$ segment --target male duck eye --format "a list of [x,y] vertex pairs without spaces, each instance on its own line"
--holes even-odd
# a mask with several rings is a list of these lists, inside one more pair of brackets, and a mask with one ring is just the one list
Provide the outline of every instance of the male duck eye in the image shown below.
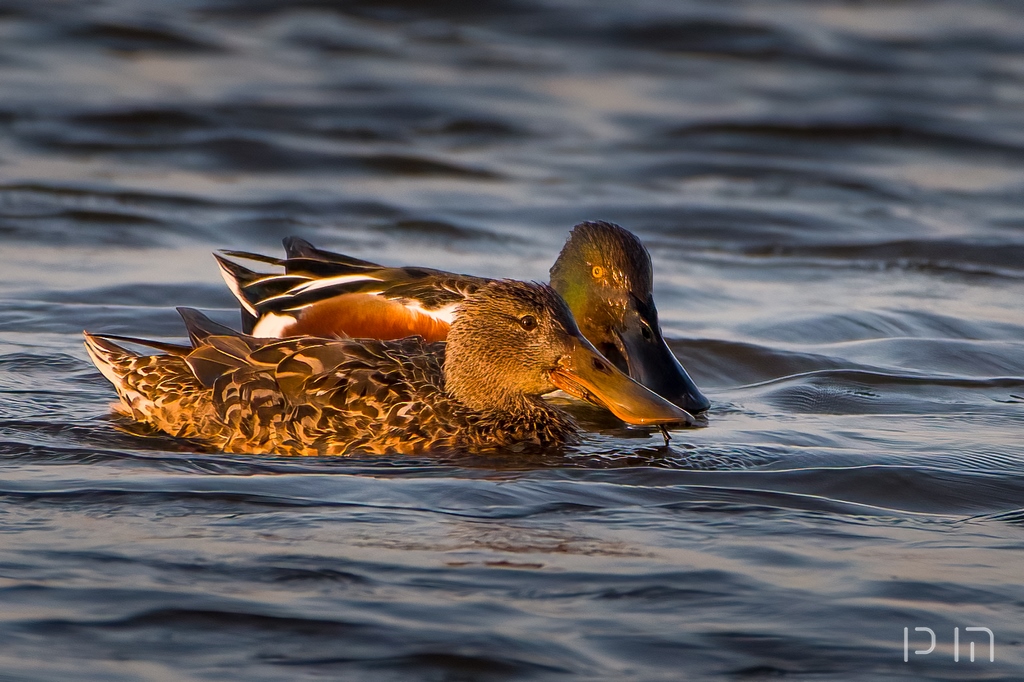
[[526,315],[519,319],[519,322],[523,329],[527,331],[531,331],[537,327],[537,321],[535,317],[531,315]]
[[599,265],[595,265],[592,269],[592,276],[596,279],[601,279],[604,275],[605,271],[603,267]]

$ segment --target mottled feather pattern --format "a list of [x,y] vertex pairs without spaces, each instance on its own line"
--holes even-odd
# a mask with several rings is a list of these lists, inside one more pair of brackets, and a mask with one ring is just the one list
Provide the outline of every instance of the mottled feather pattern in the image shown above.
[[[139,356],[129,353],[108,342],[100,346],[99,339],[87,336],[87,347],[97,364],[104,363],[119,380],[113,382],[121,401],[119,411],[135,420],[154,425],[174,437],[203,439],[213,436],[218,429],[203,428],[213,415],[213,406],[201,398],[205,388],[192,372],[183,358],[171,355]],[[109,378],[111,374],[104,372]]]
[[418,453],[430,450],[483,450],[501,447],[545,447],[573,441],[577,430],[571,418],[536,398],[527,398],[515,414],[478,415],[443,392],[444,343],[428,343],[417,337],[388,342],[300,338],[266,341],[235,335],[194,337],[196,348],[185,358],[172,355],[138,356],[96,336],[87,335],[87,347],[108,378],[116,374],[115,386],[129,416],[175,436],[195,440],[215,449],[230,452],[290,455],[344,455],[352,453]]

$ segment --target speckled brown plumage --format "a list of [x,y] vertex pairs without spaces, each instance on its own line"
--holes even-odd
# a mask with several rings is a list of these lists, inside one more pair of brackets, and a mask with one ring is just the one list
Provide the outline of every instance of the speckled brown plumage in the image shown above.
[[[352,452],[413,454],[429,450],[473,450],[528,445],[547,447],[575,441],[576,431],[572,418],[538,399],[525,400],[520,411],[479,414],[443,393],[444,344],[428,343],[417,337],[392,342],[312,339],[285,339],[260,345],[244,338],[226,353],[217,349],[218,360],[204,359],[232,337],[214,336],[204,339],[188,356],[137,356],[98,336],[87,335],[87,345],[96,362],[110,365],[125,414],[176,437],[197,440],[219,451],[292,455],[344,455]],[[205,382],[198,379],[196,368],[202,362]]]

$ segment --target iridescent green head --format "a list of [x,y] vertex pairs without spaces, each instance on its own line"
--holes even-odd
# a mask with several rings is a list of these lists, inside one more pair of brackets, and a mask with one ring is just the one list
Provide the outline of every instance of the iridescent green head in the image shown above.
[[550,272],[550,284],[568,303],[583,335],[603,354],[634,379],[670,401],[692,413],[706,411],[710,405],[668,347],[661,332],[653,296],[653,272],[650,254],[634,234],[613,223],[594,221],[576,225]]

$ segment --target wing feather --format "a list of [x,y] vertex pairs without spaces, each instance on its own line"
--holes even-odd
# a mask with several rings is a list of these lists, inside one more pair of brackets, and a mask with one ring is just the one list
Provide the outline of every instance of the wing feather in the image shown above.
[[[221,256],[217,256],[224,278],[244,309],[245,330],[260,336],[281,336],[312,334],[328,337],[345,337],[393,339],[416,333],[434,341],[445,338],[457,304],[490,280],[420,267],[394,268],[320,249],[297,236],[284,240],[287,258],[278,259],[245,252],[225,251],[225,255],[283,267],[286,273],[264,274],[254,272]],[[405,309],[373,304],[371,298],[397,303]]]

